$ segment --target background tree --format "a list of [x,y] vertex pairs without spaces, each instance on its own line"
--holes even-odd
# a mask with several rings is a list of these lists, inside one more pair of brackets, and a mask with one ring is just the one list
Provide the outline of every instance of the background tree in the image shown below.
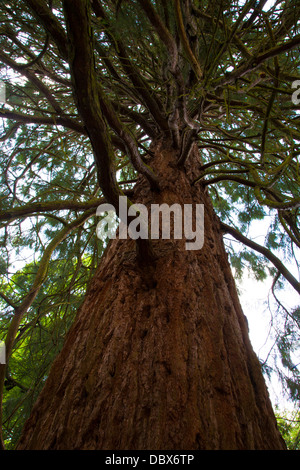
[[276,414],[280,431],[285,440],[286,443],[289,450],[300,450],[300,441],[299,418],[299,413],[285,412],[283,413],[277,410]]
[[[89,285],[106,292],[106,285],[95,273],[106,267],[115,281],[119,278],[111,272],[115,254],[134,252],[113,242],[101,263],[105,243],[97,237],[95,211],[100,202],[109,202],[118,209],[118,195],[128,195],[130,202],[174,202],[166,199],[166,187],[183,204],[187,193],[194,201],[206,203],[205,248],[196,258],[174,259],[174,269],[164,273],[173,276],[174,291],[168,295],[177,297],[176,279],[185,262],[196,266],[194,274],[186,278],[187,311],[194,311],[194,326],[198,321],[192,294],[201,283],[197,268],[225,275],[228,292],[223,289],[220,304],[229,294],[231,307],[222,308],[211,324],[221,328],[221,310],[227,308],[238,317],[241,331],[245,329],[218,236],[226,235],[229,258],[238,276],[245,267],[250,266],[258,279],[268,274],[274,277],[272,292],[278,298],[278,290],[288,283],[296,292],[300,293],[300,284],[284,263],[295,258],[300,242],[298,222],[299,198],[299,97],[294,86],[299,78],[299,1],[276,1],[269,7],[266,1],[1,1],[1,77],[6,86],[7,102],[1,107],[1,337],[6,340],[8,364],[1,367],[1,395],[5,391],[2,423],[7,445],[13,446],[48,375],[54,358],[60,350]],[[288,384],[296,401],[299,398],[299,376],[291,352],[299,340],[299,309],[287,311],[280,301],[276,325],[276,346],[288,371]],[[164,303],[163,292],[171,286],[158,289],[157,257],[162,260],[162,245],[152,245],[150,240],[136,241],[136,261],[129,256],[126,269],[141,276],[151,292],[156,290],[158,298]],[[192,445],[205,448],[241,447],[241,434],[236,442],[217,437],[216,429],[210,431],[207,427],[208,442],[201,441],[201,432]],[[146,294],[135,304],[139,291],[134,281],[124,297],[145,314],[154,308]],[[263,246],[247,236],[251,221],[266,221],[270,226]],[[265,442],[248,435],[243,444],[250,447],[282,447],[279,437],[270,434]],[[273,429],[272,412],[267,405],[265,424],[256,424],[263,436],[266,426]],[[99,346],[112,325],[121,318],[108,318],[99,334]],[[267,399],[260,377],[256,381],[261,408]],[[254,361],[246,333],[242,333],[249,364]],[[165,357],[160,359],[170,377],[173,371]],[[230,401],[227,389],[219,387],[223,402]],[[196,343],[203,332],[200,326],[191,335]],[[143,418],[152,421],[151,407],[145,407]],[[131,340],[124,324],[123,348]],[[86,375],[86,404],[92,387]],[[112,378],[118,376],[113,366],[106,365]],[[232,238],[245,246],[237,252]],[[22,258],[22,266],[15,262],[17,254]],[[218,368],[211,350],[216,377]],[[183,331],[174,326],[173,336]],[[176,439],[155,445],[167,446]],[[51,447],[61,445],[52,438]],[[217,332],[211,335],[217,344]]]

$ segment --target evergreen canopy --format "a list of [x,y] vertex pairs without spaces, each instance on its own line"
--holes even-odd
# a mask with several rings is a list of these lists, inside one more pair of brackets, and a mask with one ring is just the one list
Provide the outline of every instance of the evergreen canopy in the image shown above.
[[[198,144],[202,159],[199,174],[193,183],[207,187],[224,231],[243,244],[228,242],[227,248],[236,274],[241,275],[246,265],[250,266],[258,279],[273,275],[273,292],[289,284],[300,294],[300,283],[287,267],[300,248],[299,215],[300,96],[299,59],[300,34],[299,29],[300,5],[298,0],[274,1],[271,6],[264,0],[229,1],[167,0],[48,0],[2,0],[0,6],[0,78],[6,87],[6,102],[0,105],[1,129],[1,212],[0,304],[2,309],[0,339],[5,340],[9,362],[3,375],[4,399],[3,427],[7,444],[13,445],[68,330],[105,247],[105,243],[96,236],[96,207],[104,201],[117,205],[119,195],[130,194],[137,177],[143,174],[155,190],[163,183],[149,165],[150,143],[167,135],[178,152],[178,165],[184,165],[194,142]],[[299,399],[299,375],[290,355],[299,340],[300,309],[290,312],[279,305],[281,330],[277,330],[277,343],[284,365],[290,371],[289,382],[293,399]],[[264,244],[260,245],[246,235],[253,220],[265,220],[269,226]]]

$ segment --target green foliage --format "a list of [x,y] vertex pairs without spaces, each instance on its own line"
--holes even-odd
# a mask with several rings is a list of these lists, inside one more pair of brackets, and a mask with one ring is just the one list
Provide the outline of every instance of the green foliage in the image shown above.
[[296,412],[287,412],[289,411],[281,412],[278,408],[275,413],[276,415],[278,427],[280,432],[286,443],[288,450],[300,450],[300,414]]
[[[66,334],[70,327],[81,303],[88,284],[94,273],[98,260],[102,252],[101,245],[97,239],[93,240],[97,246],[94,251],[89,250],[83,251],[86,241],[82,235],[82,239],[69,240],[67,244],[62,244],[48,267],[48,276],[31,307],[24,317],[20,326],[13,353],[10,360],[5,383],[5,390],[3,406],[4,416],[3,424],[6,440],[7,448],[13,448],[18,438],[25,420],[28,416],[31,408],[43,385],[52,362],[61,348]],[[39,260],[35,263],[29,263],[6,281],[2,279],[2,293],[14,300],[24,297],[30,289],[37,271]],[[0,337],[4,338],[8,324],[3,317],[0,326]],[[4,311],[7,311],[7,318],[11,317],[12,312],[7,309],[4,302],[0,300]]]

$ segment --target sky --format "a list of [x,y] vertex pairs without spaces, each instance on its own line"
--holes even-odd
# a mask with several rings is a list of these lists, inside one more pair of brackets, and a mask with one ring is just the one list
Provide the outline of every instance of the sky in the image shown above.
[[[274,343],[274,332],[271,328],[272,322],[276,314],[276,303],[271,293],[272,281],[270,277],[263,281],[257,281],[249,274],[246,271],[241,281],[237,283],[240,296],[240,302],[248,321],[249,329],[249,337],[254,350],[261,362],[265,361],[272,350],[271,355],[276,351],[272,349]],[[271,382],[266,379],[270,396],[273,406],[279,405],[280,409],[288,409],[292,410],[294,406],[283,392],[282,387],[277,378],[273,376]],[[278,296],[283,305],[290,311],[300,305],[300,300],[298,294],[287,282],[283,290],[278,292]],[[298,353],[293,355],[294,364],[300,363],[300,351],[298,349]],[[295,277],[300,278],[295,271],[294,266],[291,266]],[[300,371],[300,364],[296,367]]]

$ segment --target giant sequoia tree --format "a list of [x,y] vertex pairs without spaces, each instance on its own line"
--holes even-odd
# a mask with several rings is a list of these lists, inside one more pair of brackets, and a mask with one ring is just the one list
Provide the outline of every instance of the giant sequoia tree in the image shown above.
[[[229,262],[239,272],[245,264],[252,267],[257,276],[273,275],[273,292],[287,283],[300,294],[300,283],[286,267],[284,257],[290,260],[300,244],[298,217],[300,133],[297,87],[300,39],[298,21],[300,10],[299,0],[274,1],[271,6],[266,1],[118,0],[2,0],[1,5],[0,50],[1,76],[6,88],[6,103],[1,106],[1,249],[1,334],[6,343],[7,365],[1,365],[2,445],[17,442],[16,449],[282,449],[286,448],[277,428],[260,364],[250,344],[246,319],[241,308]],[[104,202],[112,205],[119,216],[119,196],[127,196],[128,208],[140,203],[149,208],[153,204],[204,206],[204,243],[200,250],[187,250],[185,238],[170,237],[104,240],[97,237],[97,207]],[[297,373],[287,347],[297,335],[299,311],[290,312],[282,308],[281,330],[276,342],[296,380]],[[264,243],[259,244],[246,234],[252,220],[267,220],[270,226]],[[230,235],[242,249],[233,252],[233,244],[224,247],[223,238]],[[23,256],[23,264],[14,266],[16,255]],[[129,224],[139,215],[131,213]]]

